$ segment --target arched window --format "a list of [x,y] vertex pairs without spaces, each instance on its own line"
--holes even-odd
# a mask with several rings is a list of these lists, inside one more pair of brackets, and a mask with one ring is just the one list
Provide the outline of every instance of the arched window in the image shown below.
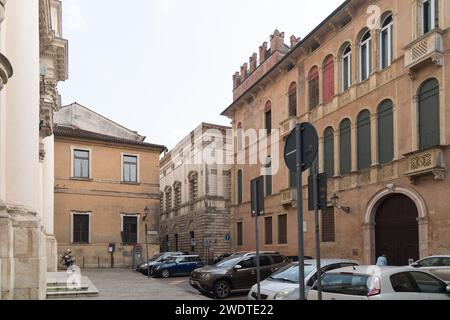
[[346,119],[341,122],[340,127],[340,172],[341,176],[348,175],[351,171],[351,120]]
[[358,170],[362,170],[370,168],[371,164],[371,125],[370,118],[371,116],[369,110],[364,110],[359,114],[357,122],[357,150]]
[[297,115],[297,87],[295,82],[294,82],[290,85],[288,94],[289,98],[289,117],[296,117]]
[[438,19],[438,9],[437,0],[422,0],[422,28],[423,34],[425,34],[431,31],[436,28]]
[[393,59],[393,20],[392,15],[389,15],[383,22],[381,31],[380,36],[380,69],[388,68],[391,64]]
[[334,167],[334,132],[333,128],[329,127],[325,130],[324,135],[324,166],[325,174],[326,172],[328,178],[332,178],[333,177],[335,172]]
[[379,164],[383,165],[389,163],[393,160],[394,156],[394,150],[393,127],[393,104],[391,100],[385,100],[379,105],[378,112],[378,158]]
[[342,90],[345,91],[349,89],[352,84],[352,53],[351,46],[348,44],[343,51],[342,60],[341,62],[342,66]]
[[309,109],[312,110],[318,106],[319,102],[319,72],[318,67],[314,67],[310,70],[308,78],[309,86]]
[[325,60],[323,67],[323,99],[324,103],[328,103],[329,102],[333,99],[334,95],[334,84],[335,86],[334,79],[334,57],[332,56],[328,56]]
[[272,114],[271,110],[272,106],[271,101],[267,101],[265,107],[265,125],[267,132],[268,135],[270,135],[272,130]]
[[370,31],[367,31],[363,36],[360,43],[359,54],[359,73],[360,81],[363,81],[367,79],[371,73],[372,70],[371,66],[372,56],[371,50],[372,46],[371,41],[371,36]]
[[440,107],[439,96],[439,82],[435,79],[429,79],[420,88],[418,97],[419,104],[418,108],[419,116],[419,146],[421,150],[429,148],[440,144],[440,118],[439,111]]
[[238,204],[242,204],[243,200],[243,175],[242,170],[238,170],[237,175],[237,200]]

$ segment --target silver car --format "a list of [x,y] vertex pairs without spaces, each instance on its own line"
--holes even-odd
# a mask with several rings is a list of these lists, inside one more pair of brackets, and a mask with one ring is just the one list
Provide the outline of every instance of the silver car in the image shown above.
[[[277,271],[264,281],[261,282],[261,300],[299,300],[299,273],[298,262],[295,262]],[[353,260],[335,259],[323,259],[321,262],[321,267],[322,273],[344,267],[358,265],[358,262]],[[306,292],[310,289],[317,279],[317,260],[305,260],[305,277],[304,279],[306,287]],[[251,289],[248,295],[249,300],[257,300],[257,285],[255,284]]]
[[418,270],[421,270],[429,272],[433,274],[439,278],[447,282],[450,282],[450,255],[442,255],[438,256],[433,256],[425,258],[414,263],[410,266]]
[[[440,279],[429,273],[418,270],[414,270],[409,267],[389,267],[367,266],[358,266],[356,267],[350,267],[334,270],[325,274],[322,281],[323,300],[450,300],[450,286]],[[308,300],[318,300],[318,296],[317,285],[315,284],[308,294]]]

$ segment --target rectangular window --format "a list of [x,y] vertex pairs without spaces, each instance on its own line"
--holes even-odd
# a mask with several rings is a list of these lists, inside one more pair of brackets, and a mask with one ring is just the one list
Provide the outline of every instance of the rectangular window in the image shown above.
[[89,227],[90,220],[90,216],[87,214],[74,214],[73,217],[73,243],[76,244],[88,244],[89,242],[89,233],[90,225]]
[[195,251],[195,247],[196,243],[195,239],[195,235],[194,231],[192,231],[190,232],[191,248],[191,252],[194,253]]
[[138,167],[137,169],[138,163],[138,157],[136,156],[132,156],[124,155],[123,158],[123,182],[132,183],[137,183],[138,181],[137,177]]
[[272,245],[273,243],[272,228],[272,224],[273,220],[272,217],[266,217],[265,220],[265,244],[268,245]]
[[289,95],[289,116],[292,117],[296,117],[297,115],[297,96],[296,94],[293,94]]
[[243,244],[243,224],[242,222],[238,222],[237,225],[237,246],[242,246]]
[[238,204],[242,204],[243,202],[243,179],[242,170],[239,170],[237,176],[237,202]]
[[297,177],[296,172],[289,170],[289,186],[292,190],[293,189],[297,187]]
[[273,193],[272,183],[273,177],[272,175],[266,175],[265,178],[266,181],[265,182],[266,196],[271,196]]
[[423,2],[422,12],[423,28],[423,34],[425,34],[431,31],[435,28],[437,24],[436,21],[438,16],[438,12],[436,2],[436,0],[422,0]]
[[269,134],[270,136],[272,129],[272,115],[271,111],[267,111],[265,114],[265,124],[268,136]]
[[137,244],[138,240],[137,238],[138,230],[138,223],[137,216],[123,216],[123,223],[122,240],[123,244],[134,245],[132,244]]
[[324,210],[322,210],[321,218],[322,232],[322,242],[335,242],[335,217],[334,208],[331,207]]
[[76,178],[89,179],[90,175],[90,170],[89,166],[90,158],[89,160],[90,153],[89,151],[76,149],[75,151],[74,149],[74,169],[73,176]]
[[287,233],[287,215],[282,215],[278,216],[278,244],[288,244]]
[[344,91],[348,90],[351,85],[351,53],[349,53],[345,55],[343,59],[343,91]]

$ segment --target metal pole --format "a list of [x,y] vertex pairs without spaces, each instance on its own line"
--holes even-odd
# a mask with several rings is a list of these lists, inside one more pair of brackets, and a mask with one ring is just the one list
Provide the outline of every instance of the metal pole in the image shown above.
[[322,299],[321,271],[321,260],[320,237],[319,213],[318,181],[318,162],[316,157],[313,166],[313,184],[314,200],[315,222],[316,244],[316,255],[317,263],[316,261],[317,268],[318,290],[318,300],[321,301]]
[[150,279],[150,268],[149,261],[148,244],[148,226],[149,225],[145,224],[145,232],[146,248],[146,257],[147,267],[147,271],[148,279]]
[[257,285],[257,300],[261,300],[260,275],[260,262],[259,255],[260,257],[259,246],[259,212],[256,212],[260,209],[257,208],[259,203],[258,198],[258,188],[254,186],[253,191],[253,200],[255,203],[254,207],[258,210],[254,212],[253,213],[255,216],[255,222],[256,252],[256,256],[255,261],[256,259]]
[[304,245],[303,216],[303,208],[302,185],[302,166],[302,138],[301,125],[296,125],[296,154],[297,176],[297,199],[298,221],[298,244],[299,266],[299,278],[300,300],[305,300],[305,293],[304,270]]

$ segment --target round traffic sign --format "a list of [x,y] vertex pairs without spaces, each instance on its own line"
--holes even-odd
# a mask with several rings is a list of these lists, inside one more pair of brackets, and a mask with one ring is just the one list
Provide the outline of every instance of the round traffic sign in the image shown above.
[[296,134],[297,128],[300,128],[301,144],[301,168],[303,172],[310,168],[317,156],[318,150],[318,135],[316,130],[312,124],[308,123],[304,123],[300,124],[297,124],[297,126],[290,134],[287,139],[284,151],[284,156],[286,164],[290,171],[297,172],[297,147]]

